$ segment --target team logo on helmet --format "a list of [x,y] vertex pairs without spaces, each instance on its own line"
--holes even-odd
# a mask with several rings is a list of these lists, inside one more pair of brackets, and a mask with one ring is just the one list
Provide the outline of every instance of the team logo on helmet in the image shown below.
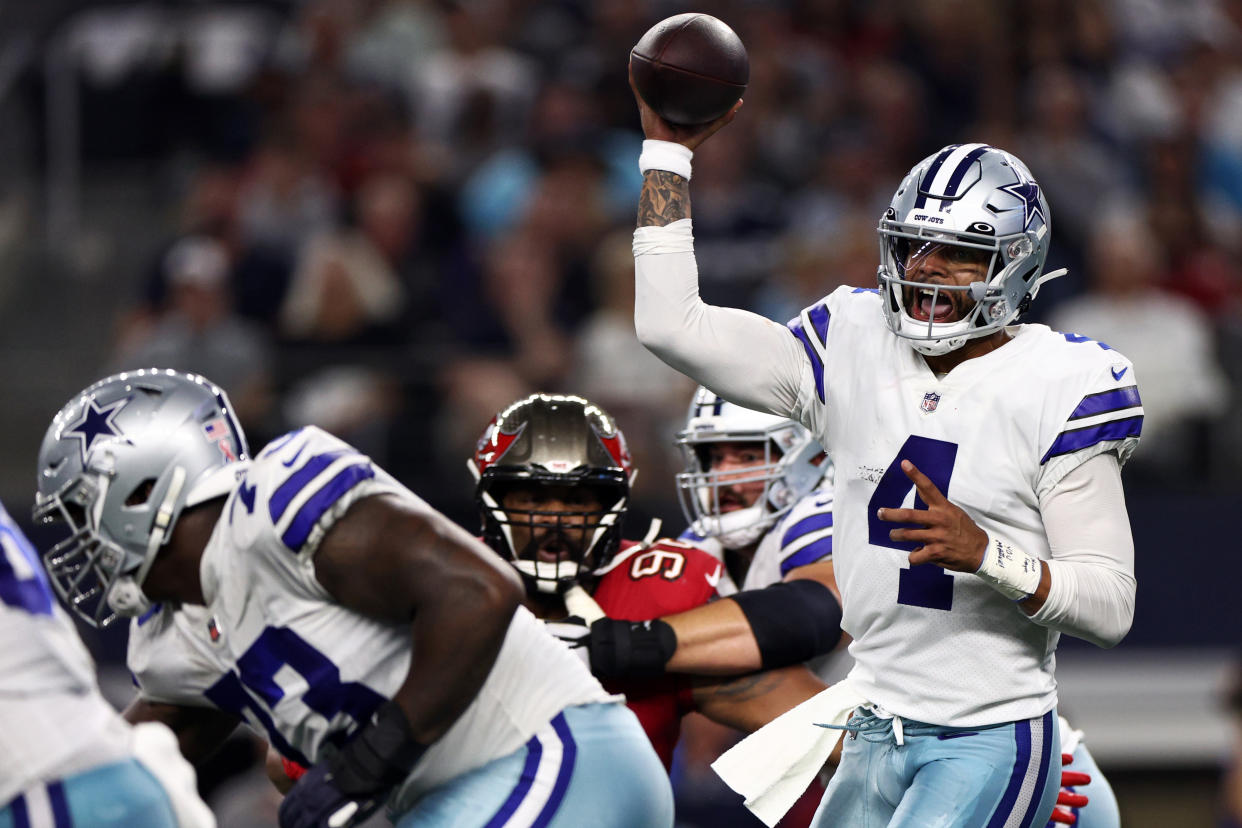
[[79,418],[61,433],[61,439],[76,439],[79,443],[81,458],[83,462],[97,440],[121,435],[121,431],[115,423],[115,419],[125,405],[130,401],[128,397],[116,401],[101,408],[96,406],[94,398],[88,398]]

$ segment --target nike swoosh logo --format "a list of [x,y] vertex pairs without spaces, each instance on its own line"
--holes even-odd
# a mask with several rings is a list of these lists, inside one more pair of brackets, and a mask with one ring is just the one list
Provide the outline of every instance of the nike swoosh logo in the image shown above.
[[944,733],[937,736],[939,740],[946,740],[970,736],[977,735],[977,732],[969,731],[959,732]]
[[306,446],[305,442],[290,460],[281,462],[286,467],[292,467],[300,457]]
[[720,580],[722,572],[722,568],[719,564],[713,573],[703,575],[709,585],[714,589],[716,588]]
[[1124,367],[1119,371],[1115,369],[1110,369],[1114,380],[1120,380],[1125,374],[1128,370],[1128,366]]

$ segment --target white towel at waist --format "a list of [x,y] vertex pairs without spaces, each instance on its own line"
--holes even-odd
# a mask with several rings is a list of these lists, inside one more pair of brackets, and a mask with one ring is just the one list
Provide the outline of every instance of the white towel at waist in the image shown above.
[[842,735],[842,731],[821,726],[829,724],[839,726],[846,723],[852,711],[866,700],[853,687],[846,678],[783,714],[748,736],[718,758],[712,765],[713,770],[733,789],[744,797],[746,806],[769,828],[777,823],[802,794],[823,765]]

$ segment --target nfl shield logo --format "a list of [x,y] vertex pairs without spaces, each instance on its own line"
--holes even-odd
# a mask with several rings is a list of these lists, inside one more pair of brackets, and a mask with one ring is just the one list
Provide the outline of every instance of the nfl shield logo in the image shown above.
[[936,392],[928,392],[925,395],[921,404],[921,409],[925,412],[930,413],[936,410],[940,398],[940,394]]

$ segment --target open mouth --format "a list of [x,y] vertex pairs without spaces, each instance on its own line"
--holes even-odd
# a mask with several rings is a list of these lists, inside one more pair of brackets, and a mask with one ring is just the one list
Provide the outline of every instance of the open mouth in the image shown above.
[[956,316],[954,303],[948,293],[944,291],[937,291],[931,288],[912,288],[912,300],[908,302],[909,313],[915,320],[922,321],[943,322],[952,321]]

